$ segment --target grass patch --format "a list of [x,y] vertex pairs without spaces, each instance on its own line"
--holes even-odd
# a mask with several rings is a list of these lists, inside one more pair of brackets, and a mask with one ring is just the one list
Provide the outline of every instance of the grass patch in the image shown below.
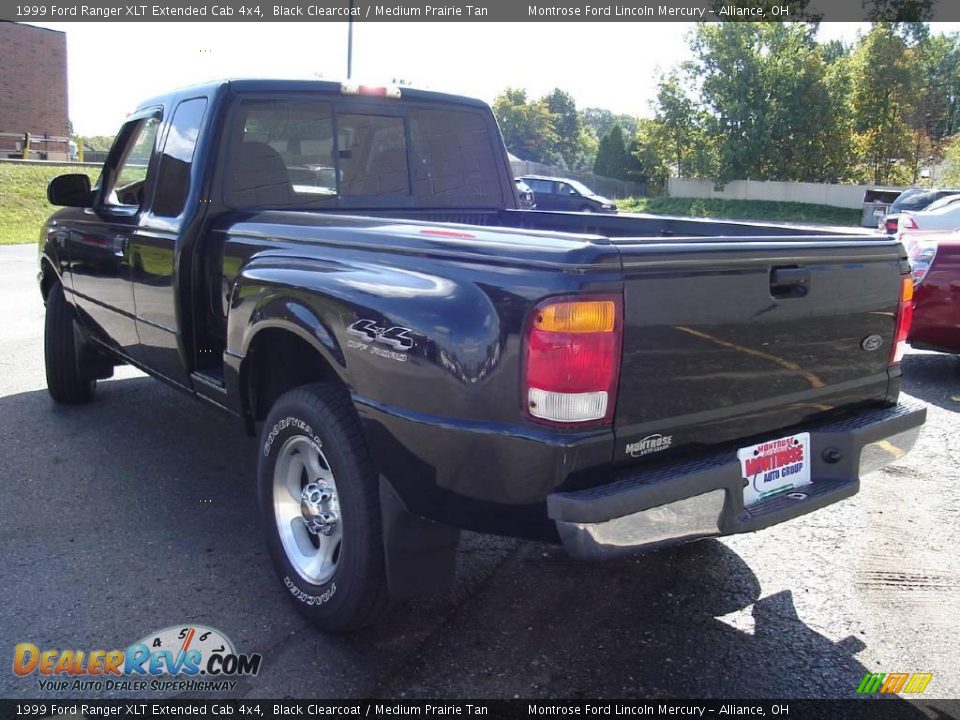
[[92,184],[99,174],[99,169],[91,167],[23,165],[3,162],[0,166],[0,244],[31,243],[37,242],[41,228],[45,220],[57,209],[46,201],[46,191],[49,181],[57,175],[82,172],[90,175]]
[[[858,226],[861,214],[859,210],[804,203],[663,197],[648,198],[632,198],[616,202],[621,211],[693,217],[708,217],[721,219],[819,223],[842,226]],[[46,188],[50,180],[57,175],[75,172],[86,172],[94,183],[100,170],[92,167],[23,165],[12,163],[0,163],[0,244],[29,243],[36,242],[43,223],[57,209],[46,201]]]
[[792,202],[734,200],[672,197],[654,197],[650,198],[633,198],[617,201],[620,211],[692,217],[704,217],[734,220],[760,220],[786,222],[818,223],[841,226],[860,226],[861,210],[834,207],[823,205]]

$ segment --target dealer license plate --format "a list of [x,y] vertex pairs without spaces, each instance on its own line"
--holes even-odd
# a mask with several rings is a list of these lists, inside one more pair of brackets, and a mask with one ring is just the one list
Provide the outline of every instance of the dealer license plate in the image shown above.
[[802,433],[739,449],[738,454],[742,475],[747,482],[744,488],[744,506],[749,507],[771,496],[800,488],[811,483],[810,460],[810,433]]

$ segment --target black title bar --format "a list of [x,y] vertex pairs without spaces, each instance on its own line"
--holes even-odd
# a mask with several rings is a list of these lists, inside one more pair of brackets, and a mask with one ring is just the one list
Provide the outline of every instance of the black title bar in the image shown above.
[[782,22],[813,21],[960,21],[960,3],[955,0],[739,0],[693,0],[689,2],[653,2],[641,0],[438,0],[431,2],[424,0],[355,0],[273,0],[269,2],[254,0],[171,0],[120,2],[99,2],[95,0],[0,0],[0,20],[24,22],[140,22],[201,21],[261,22],[280,21],[317,22],[346,20],[388,22],[400,21],[583,22],[759,21]]
[[162,717],[270,718],[279,717],[296,717],[310,720],[353,717],[376,718],[403,716],[439,718],[493,718],[497,720],[545,718],[673,718],[684,720],[695,718],[723,719],[742,718],[784,718],[788,720],[803,720],[815,718],[848,718],[854,720],[920,720],[926,717],[959,718],[960,704],[955,700],[906,701],[893,696],[882,699],[816,701],[810,700],[754,701],[638,700],[432,700],[428,701],[360,700],[245,700],[86,700],[82,699],[0,700],[0,720],[68,716],[121,718]]

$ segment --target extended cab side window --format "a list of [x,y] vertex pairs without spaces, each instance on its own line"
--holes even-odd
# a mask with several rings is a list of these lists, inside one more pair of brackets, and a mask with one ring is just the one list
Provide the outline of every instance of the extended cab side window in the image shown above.
[[339,200],[350,206],[362,206],[366,199],[379,206],[389,205],[394,197],[398,204],[409,204],[411,187],[408,159],[406,120],[399,115],[355,112],[334,112],[331,102],[293,99],[259,100],[242,100],[233,115],[226,173],[226,200],[231,206],[242,209],[336,207]]
[[490,127],[487,114],[477,109],[468,109],[412,105],[409,109],[410,134],[413,150],[411,157],[414,192],[417,204],[427,207],[435,206],[483,208],[497,208],[503,204],[501,177],[497,165],[497,159],[502,150],[492,145],[491,138],[495,136]]
[[190,189],[190,171],[207,103],[206,98],[197,98],[180,102],[173,115],[160,161],[152,211],[157,215],[168,217],[177,217],[183,212]]
[[238,107],[234,117],[229,145],[230,153],[227,169],[226,197],[228,204],[240,208],[291,207],[329,204],[338,194],[334,153],[334,138],[332,108],[330,102],[289,100],[244,100]]
[[160,122],[159,117],[149,117],[131,121],[131,127],[122,129],[119,137],[125,137],[127,141],[120,153],[119,159],[112,175],[112,181],[108,180],[108,186],[103,188],[105,203],[109,205],[137,207],[143,207],[144,193],[148,167],[153,154]]
[[410,189],[404,121],[402,117],[366,114],[339,114],[337,118],[339,145],[339,186],[341,195],[357,197],[405,196],[410,194]]

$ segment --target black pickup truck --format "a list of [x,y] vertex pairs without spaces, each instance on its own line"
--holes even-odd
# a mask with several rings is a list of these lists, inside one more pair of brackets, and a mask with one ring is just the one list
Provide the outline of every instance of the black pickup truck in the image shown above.
[[64,175],[50,182],[49,200],[64,208],[51,217],[39,238],[40,286],[46,306],[45,350],[48,388],[57,403],[85,403],[117,364],[128,363],[239,418],[252,435],[259,427],[258,489],[264,533],[282,585],[300,611],[325,630],[345,630],[373,621],[388,600],[437,592],[451,583],[461,529],[561,543],[575,556],[597,558],[699,538],[758,530],[856,494],[862,475],[910,450],[925,418],[924,408],[898,402],[901,356],[911,315],[909,267],[902,247],[891,239],[688,219],[519,210],[507,156],[493,114],[479,101],[430,92],[323,82],[239,80],[194,87],[150,100],[125,120],[94,188],[85,175]]

